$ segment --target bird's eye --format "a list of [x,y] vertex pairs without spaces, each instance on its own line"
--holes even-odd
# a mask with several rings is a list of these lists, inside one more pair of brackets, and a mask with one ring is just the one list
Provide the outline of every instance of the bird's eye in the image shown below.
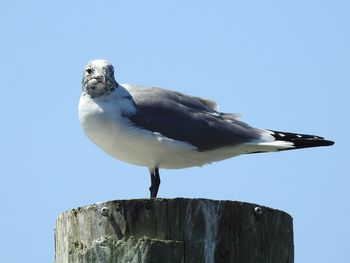
[[93,70],[91,68],[87,68],[89,69],[86,69],[86,72],[89,74],[91,74]]

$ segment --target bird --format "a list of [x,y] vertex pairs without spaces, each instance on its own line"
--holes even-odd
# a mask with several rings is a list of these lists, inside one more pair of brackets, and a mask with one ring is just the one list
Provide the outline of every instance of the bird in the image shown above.
[[201,166],[244,154],[274,152],[312,147],[327,146],[333,145],[335,141],[327,140],[319,136],[272,130],[253,127],[239,120],[238,114],[218,112],[216,103],[210,100],[158,87],[146,87],[141,85],[119,84],[114,78],[114,67],[109,61],[102,59],[96,59],[91,61],[84,66],[82,82],[82,92],[79,102],[78,109],[80,125],[88,138],[106,153],[111,156],[127,163],[148,168],[151,181],[149,189],[151,198],[157,198],[160,182],[159,169],[178,169],[190,167]]

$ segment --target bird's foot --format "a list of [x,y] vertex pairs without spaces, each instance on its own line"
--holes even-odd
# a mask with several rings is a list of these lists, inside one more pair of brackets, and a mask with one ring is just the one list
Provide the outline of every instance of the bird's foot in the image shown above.
[[155,169],[150,172],[151,180],[151,186],[149,187],[150,193],[150,198],[157,198],[157,194],[159,189],[160,181],[159,171],[158,168],[153,168]]

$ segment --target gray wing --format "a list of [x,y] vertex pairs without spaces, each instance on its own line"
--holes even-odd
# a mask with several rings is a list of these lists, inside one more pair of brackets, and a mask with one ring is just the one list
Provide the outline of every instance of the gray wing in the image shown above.
[[129,117],[130,121],[136,126],[153,132],[157,132],[169,138],[182,141],[187,142],[197,147],[199,151],[205,151],[227,146],[232,146],[251,141],[260,137],[259,131],[236,119],[234,114],[219,113],[215,109],[216,106],[214,102],[197,97],[188,96],[181,93],[159,88],[132,88],[127,88],[134,100],[137,109],[137,113]]

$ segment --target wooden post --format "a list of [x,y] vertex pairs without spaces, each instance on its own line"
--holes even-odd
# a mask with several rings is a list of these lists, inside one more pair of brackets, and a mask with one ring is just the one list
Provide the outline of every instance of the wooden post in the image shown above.
[[203,199],[149,199],[108,201],[70,210],[61,214],[56,220],[55,235],[55,263],[82,263],[97,262],[110,263],[114,262],[171,263],[207,262],[262,263],[293,263],[293,236],[292,217],[285,212],[253,204],[229,201],[218,201]]

